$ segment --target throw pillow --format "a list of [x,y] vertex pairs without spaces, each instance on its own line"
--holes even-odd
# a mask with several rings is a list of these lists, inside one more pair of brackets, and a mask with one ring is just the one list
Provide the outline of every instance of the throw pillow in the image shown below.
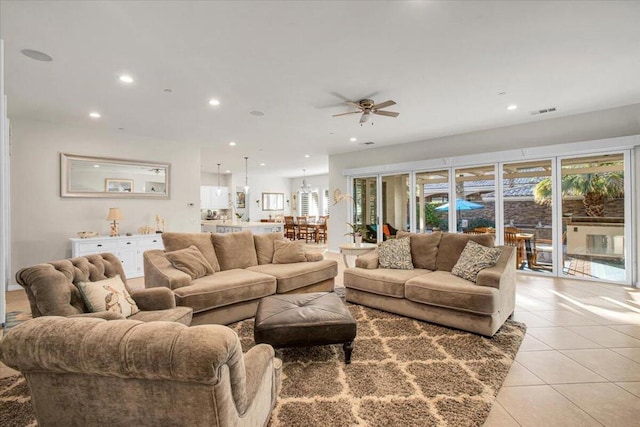
[[410,270],[414,268],[412,263],[410,243],[410,240],[407,236],[406,238],[394,239],[385,241],[378,247],[379,259],[379,268],[397,269]]
[[214,270],[208,261],[204,257],[200,251],[196,246],[193,245],[187,248],[165,253],[166,257],[176,269],[182,271],[190,276],[192,280],[208,275],[214,274]]
[[482,245],[470,240],[468,241],[457,262],[453,268],[451,273],[457,276],[473,282],[477,282],[477,275],[482,270],[494,266],[501,254],[502,249],[498,248],[490,248]]
[[135,302],[130,295],[119,274],[114,277],[94,282],[78,282],[77,286],[84,301],[90,312],[99,312],[110,311],[120,313],[126,317],[128,317],[140,311]]
[[306,259],[304,249],[304,242],[298,242],[275,240],[274,243],[274,247],[273,264],[284,264],[300,262],[306,262]]

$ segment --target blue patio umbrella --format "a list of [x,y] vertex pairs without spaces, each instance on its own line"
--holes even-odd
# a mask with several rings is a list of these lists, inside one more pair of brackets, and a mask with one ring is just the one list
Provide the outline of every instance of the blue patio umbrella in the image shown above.
[[[462,199],[456,199],[456,211],[468,210],[472,210],[483,209],[485,206],[475,203]],[[440,206],[434,209],[436,210],[441,211],[449,211],[449,203],[445,204]]]

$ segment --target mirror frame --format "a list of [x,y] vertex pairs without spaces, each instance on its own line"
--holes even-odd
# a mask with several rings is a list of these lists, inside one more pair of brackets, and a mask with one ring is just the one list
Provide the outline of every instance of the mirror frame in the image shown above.
[[[170,174],[171,168],[169,163],[163,163],[103,157],[99,157],[76,155],[64,153],[60,153],[60,193],[61,197],[81,198],[118,198],[129,199],[133,198],[170,199]],[[70,190],[70,169],[72,160],[77,160],[98,163],[103,163],[130,166],[139,166],[153,168],[163,168],[166,170],[165,177],[165,193],[159,193],[109,192],[106,187],[102,192],[79,192]],[[118,178],[121,181],[126,181],[128,177]]]
[[[284,211],[284,193],[272,193],[262,192],[262,211]],[[274,195],[276,197],[273,200],[274,203],[271,203],[271,200]]]

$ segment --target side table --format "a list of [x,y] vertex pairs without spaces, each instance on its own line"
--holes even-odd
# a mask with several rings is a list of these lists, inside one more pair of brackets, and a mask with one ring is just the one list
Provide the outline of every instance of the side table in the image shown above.
[[348,268],[350,267],[347,261],[347,256],[349,255],[358,257],[359,256],[372,251],[378,247],[378,245],[373,243],[347,243],[339,245],[340,251],[343,256],[343,260],[346,267]]

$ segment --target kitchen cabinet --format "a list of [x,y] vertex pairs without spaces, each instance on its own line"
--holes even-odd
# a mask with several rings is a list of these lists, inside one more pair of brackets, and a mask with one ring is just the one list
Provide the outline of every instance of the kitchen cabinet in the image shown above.
[[126,278],[132,278],[144,276],[143,261],[143,253],[148,250],[159,249],[164,249],[162,239],[160,234],[124,236],[113,237],[101,236],[93,238],[82,239],[78,238],[71,238],[72,248],[72,257],[75,257],[108,252],[113,253],[121,261],[125,274]]
[[220,189],[220,195],[218,195],[218,186],[201,186],[200,193],[201,202],[200,209],[229,209],[229,187],[221,186]]

